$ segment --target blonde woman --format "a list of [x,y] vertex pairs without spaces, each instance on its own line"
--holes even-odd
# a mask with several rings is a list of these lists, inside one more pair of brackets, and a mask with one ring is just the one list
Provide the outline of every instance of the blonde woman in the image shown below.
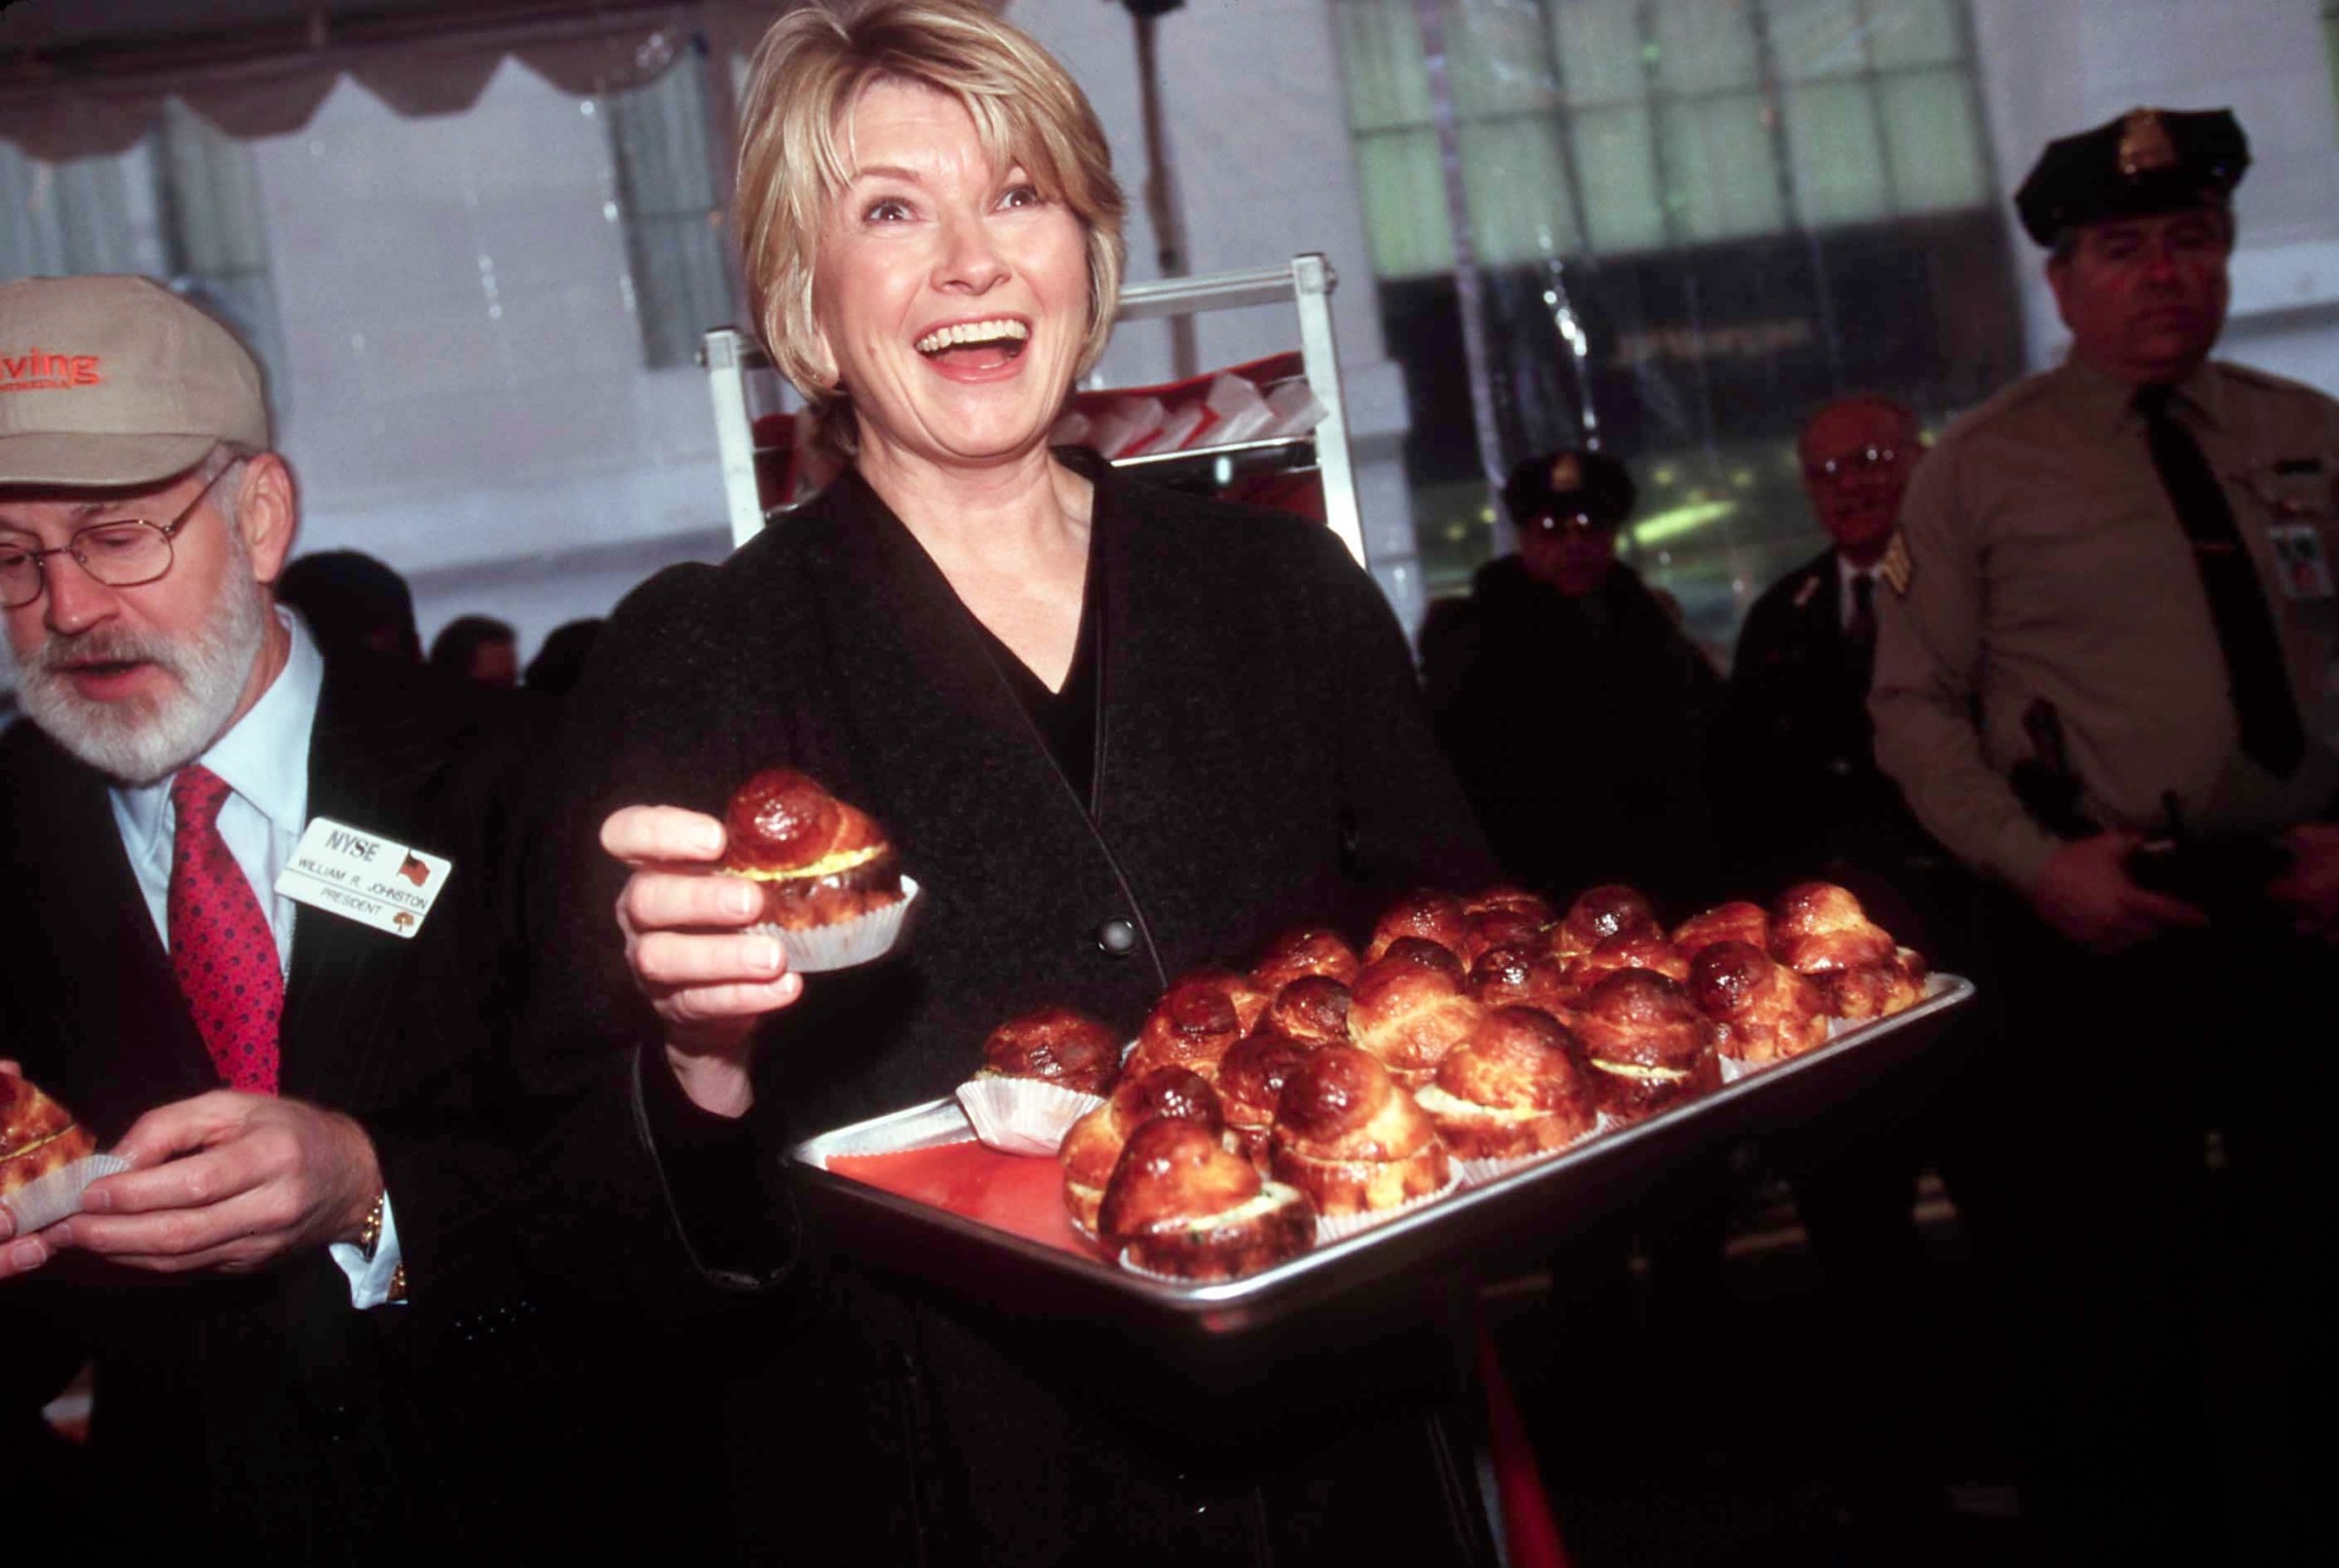
[[[618,610],[574,699],[563,759],[555,1022],[638,1053],[653,1135],[701,1153],[737,1118],[768,1145],[942,1094],[968,1074],[992,1024],[1039,1004],[1073,1005],[1132,1030],[1170,978],[1306,920],[1358,924],[1404,887],[1489,880],[1483,848],[1424,724],[1401,633],[1370,582],[1318,526],[1143,488],[1046,441],[1074,380],[1103,352],[1121,269],[1123,202],[1094,112],[1061,66],[1009,23],[961,0],[868,0],[794,10],[766,38],[746,96],[737,218],[758,328],[850,464],[822,496],[721,564],[663,573]],[[1480,1560],[1483,1534],[1429,1404],[1364,1420],[1295,1393],[1203,1403],[1188,1389],[1149,1387],[1143,1350],[1083,1325],[1023,1323],[980,1301],[837,1272],[780,1291],[814,1303],[804,1337],[763,1349],[743,1403],[794,1435],[786,1469],[743,1460],[767,1549],[817,1561],[1140,1561]],[[717,873],[726,791],[761,766],[799,766],[885,822],[931,902],[905,950],[865,970],[798,977],[754,920],[749,887]],[[1334,1397],[1351,1398],[1435,1363],[1376,1351],[1332,1365]],[[681,1196],[686,1231],[705,1222],[706,1180]]]

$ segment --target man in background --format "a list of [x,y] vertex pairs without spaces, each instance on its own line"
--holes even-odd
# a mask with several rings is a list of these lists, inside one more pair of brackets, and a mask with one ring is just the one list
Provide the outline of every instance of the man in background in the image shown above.
[[309,553],[292,559],[276,584],[276,602],[297,613],[328,660],[347,648],[418,665],[423,661],[409,587],[399,573],[382,561],[361,552],[343,550]]
[[[2066,363],[2005,391],[1951,428],[1912,480],[1886,576],[1872,701],[1879,758],[1934,836],[2000,890],[1992,916],[2007,1036],[1983,1073],[2003,1087],[1967,1107],[1976,1158],[1957,1188],[1960,1210],[2009,1281],[2033,1459],[2027,1497],[2069,1561],[2219,1556],[2198,1323],[2186,1308],[2205,1205],[2221,1200],[2236,1223],[2217,1239],[2244,1276],[2234,1297],[2267,1316],[2226,1343],[2280,1358],[2253,1406],[2217,1424],[2249,1448],[2230,1470],[2245,1483],[2233,1516],[2271,1529],[2311,1493],[2294,1449],[2274,1437],[2320,1417],[2328,1404],[2327,1133],[2314,1119],[2330,1093],[2329,940],[2339,930],[2339,754],[2331,746],[2331,654],[2338,627],[2327,574],[2305,582],[2283,560],[2339,544],[2339,405],[2313,390],[2209,359],[2227,313],[2233,194],[2249,157],[2231,114],[2141,110],[2049,145],[2015,198],[2073,342]],[[2207,1128],[2222,1132],[2225,1170],[2212,1190],[2203,1151]]]
[[508,623],[482,615],[464,615],[448,623],[432,641],[428,662],[435,668],[481,685],[509,688],[519,684],[517,631]]

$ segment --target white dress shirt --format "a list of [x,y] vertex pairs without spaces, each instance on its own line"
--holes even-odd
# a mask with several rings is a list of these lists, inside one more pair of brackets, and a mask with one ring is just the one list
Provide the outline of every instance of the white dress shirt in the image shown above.
[[[297,616],[281,609],[274,612],[291,638],[286,666],[252,708],[198,760],[227,784],[231,792],[220,808],[217,828],[267,915],[283,969],[288,975],[297,902],[273,891],[307,824],[308,752],[324,676],[323,658]],[[175,775],[146,786],[114,785],[109,791],[114,818],[134,875],[167,951],[169,943],[168,898],[175,825],[171,790]],[[394,1217],[386,1201],[381,1234],[372,1260],[354,1244],[333,1243],[329,1252],[351,1281],[353,1305],[364,1310],[383,1303],[401,1257]]]
[[[1839,614],[1839,627],[1848,629],[1852,622],[1856,602],[1854,585],[1856,579],[1866,576],[1873,584],[1877,577],[1877,569],[1873,566],[1863,567],[1854,566],[1839,550],[1833,556],[1837,567]],[[1875,602],[1873,585],[1871,589],[1871,603]]]

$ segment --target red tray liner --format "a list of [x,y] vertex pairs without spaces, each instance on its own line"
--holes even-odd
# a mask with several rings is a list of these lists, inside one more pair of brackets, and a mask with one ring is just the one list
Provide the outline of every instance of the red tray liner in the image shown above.
[[974,1141],[871,1155],[831,1155],[826,1167],[837,1174],[1068,1252],[1094,1258],[1101,1253],[1073,1228],[1065,1207],[1061,1166],[1054,1160],[1006,1154]]

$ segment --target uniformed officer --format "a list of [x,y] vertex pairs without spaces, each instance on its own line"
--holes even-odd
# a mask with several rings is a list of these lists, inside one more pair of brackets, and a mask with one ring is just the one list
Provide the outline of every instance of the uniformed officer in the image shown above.
[[[2024,230],[2051,252],[2046,272],[2073,344],[2064,364],[2011,387],[1952,427],[1913,479],[1891,553],[1871,701],[1879,758],[1933,834],[2008,893],[1997,940],[2009,1048],[1975,1114],[1989,1125],[1997,1192],[1959,1203],[2021,1285],[2015,1325],[2034,1358],[2038,1510],[2064,1530],[2066,1551],[2177,1552],[2205,1486],[2189,1446],[2202,1426],[2191,1363],[2168,1357],[2186,1324],[2159,1311],[2178,1294],[2184,1220],[2205,1198],[2203,1128],[2222,1127],[2237,1215],[2279,1254],[2285,1217],[2304,1217],[2329,1189],[2317,1131],[2287,1118],[2318,1096],[2330,1016],[2314,984],[2339,922],[2339,755],[2332,747],[2334,480],[2339,478],[2339,404],[2308,388],[2208,359],[2227,312],[2232,193],[2249,159],[2231,113],[2141,110],[2049,146],[2015,197]],[[2305,1319],[2295,1255],[2268,1286]]]
[[1518,535],[1518,551],[1479,569],[1468,600],[1436,606],[1421,634],[1422,665],[1431,715],[1499,861],[1509,876],[1563,901],[1594,882],[1630,881],[1676,914],[1708,897],[1714,866],[1711,820],[1700,776],[1706,736],[1720,695],[1720,678],[1662,601],[1617,555],[1619,532],[1635,503],[1635,486],[1622,462],[1601,452],[1564,449],[1522,461],[1506,481],[1502,498]]

